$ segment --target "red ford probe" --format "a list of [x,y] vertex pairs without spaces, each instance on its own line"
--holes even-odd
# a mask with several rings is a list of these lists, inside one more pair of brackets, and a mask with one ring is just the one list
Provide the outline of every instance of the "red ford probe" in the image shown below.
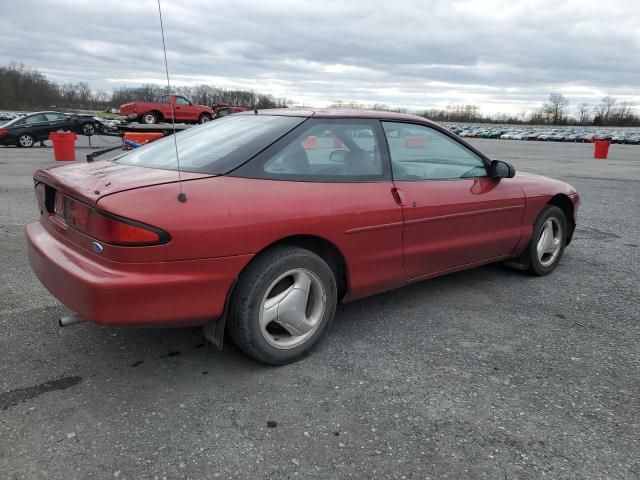
[[33,177],[41,218],[26,227],[30,264],[41,281],[54,296],[78,314],[73,318],[111,325],[205,326],[205,335],[220,346],[225,325],[236,344],[248,354],[265,363],[282,364],[296,360],[309,351],[329,328],[338,301],[349,301],[428,278],[492,262],[509,261],[538,276],[554,271],[575,229],[579,195],[566,183],[534,175],[517,174],[509,163],[492,160],[445,129],[420,117],[392,113],[326,110],[309,111],[269,110],[237,114],[176,134],[185,202],[178,201],[179,184],[173,137],[164,139],[105,161],[38,170]]

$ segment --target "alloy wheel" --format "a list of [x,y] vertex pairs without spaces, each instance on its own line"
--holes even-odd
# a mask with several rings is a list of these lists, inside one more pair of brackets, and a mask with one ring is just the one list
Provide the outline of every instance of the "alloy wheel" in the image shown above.
[[543,225],[537,245],[537,253],[540,264],[545,267],[552,265],[560,253],[563,235],[561,223],[555,217],[551,217]]
[[87,136],[91,136],[94,135],[96,130],[94,125],[91,123],[85,123],[82,127],[83,134]]
[[327,299],[325,287],[319,277],[314,273],[305,269],[292,269],[279,276],[268,288],[261,303],[259,323],[261,333],[266,342],[279,349],[289,349],[300,345],[310,338],[318,328],[324,315]]
[[18,139],[19,142],[22,147],[29,147],[33,146],[34,142],[34,138],[31,136],[26,134],[22,134]]

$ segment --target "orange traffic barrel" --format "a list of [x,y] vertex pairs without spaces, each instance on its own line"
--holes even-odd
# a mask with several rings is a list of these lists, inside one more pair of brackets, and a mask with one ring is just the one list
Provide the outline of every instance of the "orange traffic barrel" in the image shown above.
[[53,143],[54,155],[56,161],[75,161],[75,143],[78,136],[72,132],[49,132],[49,140]]
[[594,159],[607,159],[608,155],[609,148],[611,143],[610,141],[598,141],[600,140],[594,142]]

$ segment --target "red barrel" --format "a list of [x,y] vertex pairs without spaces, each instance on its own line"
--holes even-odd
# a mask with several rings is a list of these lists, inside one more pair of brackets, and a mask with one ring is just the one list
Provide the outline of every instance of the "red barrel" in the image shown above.
[[77,137],[76,133],[68,132],[49,132],[49,140],[53,143],[54,155],[56,161],[75,161],[75,144]]
[[594,159],[607,159],[609,147],[611,143],[610,141],[595,141],[594,152]]

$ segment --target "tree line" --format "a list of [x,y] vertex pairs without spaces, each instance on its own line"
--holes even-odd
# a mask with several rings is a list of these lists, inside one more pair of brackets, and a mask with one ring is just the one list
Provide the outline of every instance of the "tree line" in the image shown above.
[[[93,90],[87,82],[67,83],[60,84],[47,79],[45,75],[22,64],[11,63],[0,67],[0,109],[9,110],[69,109],[106,110],[134,100],[151,101],[166,93],[166,87],[151,84],[138,87],[119,87],[112,92]],[[414,112],[401,108],[392,108],[384,104],[365,105],[360,103],[337,101],[331,106],[338,108],[368,108],[405,113],[414,113],[432,120],[442,122],[495,123],[574,125],[640,126],[640,116],[636,114],[632,103],[609,96],[603,97],[598,105],[580,103],[576,107],[574,116],[569,114],[569,99],[562,94],[552,93],[540,109],[518,115],[487,115],[482,113],[477,105],[450,105],[445,108],[435,108]],[[292,100],[249,90],[220,88],[210,85],[175,88],[175,93],[183,95],[198,104],[213,106],[221,104],[235,105],[261,109],[290,107],[295,104]]]
[[401,113],[413,113],[428,119],[439,122],[482,123],[548,125],[615,126],[640,126],[640,116],[634,112],[634,104],[625,100],[620,101],[611,96],[604,96],[596,106],[583,103],[577,105],[575,115],[569,115],[568,108],[570,103],[567,97],[553,92],[544,104],[538,109],[531,111],[523,111],[520,115],[502,114],[487,115],[482,113],[477,105],[449,105],[445,108],[435,108],[423,110],[417,112],[404,108],[393,108],[383,104],[367,105],[355,102],[336,101],[330,106],[336,108],[346,108],[383,110]]
[[[111,92],[100,90],[93,90],[87,82],[69,83],[57,83],[50,80],[43,74],[37,70],[29,68],[22,64],[13,63],[6,66],[0,66],[0,110],[34,110],[54,108],[58,109],[105,110],[118,107],[124,103],[136,100],[145,101],[153,101],[168,91],[166,87],[151,84],[138,87],[120,87]],[[211,106],[222,104],[236,105],[254,108],[277,108],[291,106],[293,102],[287,99],[274,97],[273,95],[240,89],[224,89],[209,85],[199,85],[191,87],[176,87],[174,93],[180,94],[199,104]]]

